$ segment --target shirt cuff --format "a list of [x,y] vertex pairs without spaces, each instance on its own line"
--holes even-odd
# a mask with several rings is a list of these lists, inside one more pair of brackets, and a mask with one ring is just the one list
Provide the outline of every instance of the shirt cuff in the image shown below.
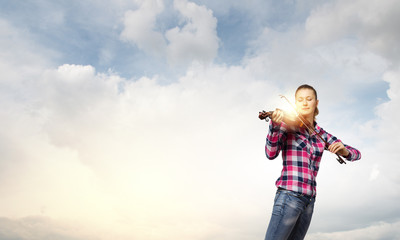
[[348,149],[347,150],[349,151],[349,153],[345,158],[350,161],[352,160],[352,155],[353,157],[352,153],[353,152]]

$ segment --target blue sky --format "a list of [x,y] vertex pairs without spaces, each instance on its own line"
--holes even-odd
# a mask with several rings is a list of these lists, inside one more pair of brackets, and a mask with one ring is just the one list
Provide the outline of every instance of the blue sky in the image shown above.
[[286,107],[278,95],[283,94],[291,98],[298,85],[305,83],[313,85],[318,91],[320,114],[317,122],[326,130],[362,152],[362,161],[339,166],[332,154],[325,152],[318,177],[318,197],[314,216],[307,239],[395,239],[400,237],[400,209],[397,205],[399,184],[397,140],[399,114],[400,32],[397,26],[400,4],[392,0],[344,1],[207,1],[170,0],[100,1],[0,1],[0,68],[2,75],[0,82],[0,117],[3,130],[0,136],[0,190],[4,197],[0,201],[0,239],[45,239],[53,235],[61,239],[191,239],[198,240],[225,239],[263,239],[270,215],[275,189],[274,183],[279,175],[281,164],[280,158],[270,162],[264,157],[264,148],[267,124],[257,119],[258,111]]

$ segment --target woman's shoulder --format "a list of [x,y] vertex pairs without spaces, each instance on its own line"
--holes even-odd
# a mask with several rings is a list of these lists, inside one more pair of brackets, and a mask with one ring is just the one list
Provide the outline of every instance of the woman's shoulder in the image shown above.
[[327,133],[320,125],[319,126],[317,122],[314,123],[314,128],[317,133],[322,134],[323,134]]
[[322,127],[316,122],[314,122],[314,129],[318,131],[324,131]]

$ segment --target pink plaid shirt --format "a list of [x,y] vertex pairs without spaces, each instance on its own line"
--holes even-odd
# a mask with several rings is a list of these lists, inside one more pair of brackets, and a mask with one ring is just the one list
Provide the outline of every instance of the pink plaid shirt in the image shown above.
[[[276,158],[282,149],[283,167],[280,177],[276,180],[276,186],[289,190],[311,196],[316,196],[316,179],[323,152],[325,148],[325,143],[317,137],[315,133],[310,135],[304,128],[298,128],[290,127],[283,122],[279,125],[274,123],[271,121],[268,134],[266,140],[265,152],[268,159],[272,160]],[[316,124],[315,125],[315,131],[319,133],[325,141],[331,144],[340,140],[325,131]],[[354,161],[361,158],[361,153],[356,149],[344,144],[344,145],[350,153],[346,159],[350,161]]]

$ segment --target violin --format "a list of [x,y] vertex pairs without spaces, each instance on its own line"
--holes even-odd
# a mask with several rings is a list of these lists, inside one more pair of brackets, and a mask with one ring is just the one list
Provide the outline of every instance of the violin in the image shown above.
[[[321,139],[325,144],[325,150],[328,150],[329,143],[324,139],[322,137],[319,133],[315,131],[314,127],[301,115],[300,114],[296,115],[288,114],[284,112],[283,120],[287,125],[297,127],[303,127],[307,129],[309,133],[313,133]],[[259,112],[259,118],[260,120],[264,120],[268,122],[274,112],[275,111],[271,111],[265,112],[267,111],[261,111],[263,112]],[[341,164],[346,164],[346,163],[340,155],[336,153],[337,159],[337,161]]]
[[[286,112],[284,112],[283,119],[283,123],[284,121],[287,125],[297,127],[304,127],[305,124],[307,124],[310,126],[308,121],[303,117],[304,118],[300,119],[301,116],[299,115],[297,116],[293,114],[290,114]],[[274,112],[275,111],[271,111],[265,112],[267,111],[261,111],[263,112],[259,112],[259,116],[260,120],[264,120],[268,122]]]

